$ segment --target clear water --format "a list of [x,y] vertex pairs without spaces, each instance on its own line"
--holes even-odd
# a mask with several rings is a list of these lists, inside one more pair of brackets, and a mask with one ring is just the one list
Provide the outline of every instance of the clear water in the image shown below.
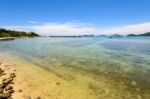
[[[107,89],[111,89],[110,93],[115,93],[116,97],[121,97],[121,99],[150,99],[150,41],[150,37],[137,37],[113,38],[115,39],[107,38],[56,38],[43,37],[39,38],[31,38],[17,39],[13,41],[0,41],[0,53],[6,52],[12,55],[16,55],[29,61],[36,65],[45,69],[54,74],[62,79],[75,83],[81,82],[83,81],[75,75],[79,74],[86,77],[88,80],[83,82],[91,90],[95,96],[99,99],[103,93],[101,91],[101,78],[104,78],[113,84],[107,86],[105,87],[112,86]],[[92,81],[89,81],[88,78],[92,79]],[[116,92],[112,90],[118,90]],[[127,98],[127,94],[131,94],[128,96]],[[114,97],[111,94],[110,97]]]

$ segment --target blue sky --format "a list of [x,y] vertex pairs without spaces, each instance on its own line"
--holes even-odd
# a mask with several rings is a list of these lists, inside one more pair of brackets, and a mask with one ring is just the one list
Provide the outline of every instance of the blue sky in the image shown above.
[[[127,34],[131,32],[138,33],[149,31],[150,31],[148,28],[144,28],[150,26],[149,24],[150,20],[150,0],[1,0],[0,3],[1,4],[0,9],[0,26],[3,27],[12,29],[23,30],[39,32],[40,34],[47,35],[68,35],[74,33],[76,34],[85,33],[89,34],[95,32],[93,33],[100,34],[112,34],[116,32],[119,33]],[[135,30],[136,28],[140,28],[141,26],[142,32],[141,30],[139,31]],[[134,27],[134,31],[133,30]]]

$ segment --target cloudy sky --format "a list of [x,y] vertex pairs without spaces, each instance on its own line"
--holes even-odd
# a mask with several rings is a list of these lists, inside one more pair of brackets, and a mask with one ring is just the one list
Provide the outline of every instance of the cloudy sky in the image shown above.
[[0,3],[1,3],[0,10],[0,27],[9,29],[25,31],[33,31],[38,33],[42,35],[71,35],[94,34],[98,34],[96,35],[104,34],[109,35],[118,33],[123,35],[133,33],[138,34],[150,31],[150,12],[149,14],[150,6],[150,0],[1,0]]

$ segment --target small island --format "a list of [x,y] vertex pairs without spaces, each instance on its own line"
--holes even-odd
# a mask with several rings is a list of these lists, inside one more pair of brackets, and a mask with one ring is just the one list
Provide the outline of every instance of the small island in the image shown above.
[[150,36],[150,32],[146,32],[146,33],[135,35],[137,34],[130,34],[126,36],[133,36],[131,37],[135,36],[133,37],[140,36]]

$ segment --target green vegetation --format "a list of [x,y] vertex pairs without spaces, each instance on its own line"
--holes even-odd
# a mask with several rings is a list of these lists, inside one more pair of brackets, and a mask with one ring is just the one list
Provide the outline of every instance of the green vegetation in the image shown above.
[[148,32],[143,34],[137,35],[140,36],[150,36],[150,32]]
[[134,34],[128,34],[130,35],[126,35],[129,36],[137,36]]
[[140,35],[130,34],[126,36],[150,36],[150,32],[145,32],[147,33],[139,34]]
[[0,27],[0,37],[35,37],[39,36],[39,35],[33,32],[29,32],[19,31],[11,30],[1,29]]

